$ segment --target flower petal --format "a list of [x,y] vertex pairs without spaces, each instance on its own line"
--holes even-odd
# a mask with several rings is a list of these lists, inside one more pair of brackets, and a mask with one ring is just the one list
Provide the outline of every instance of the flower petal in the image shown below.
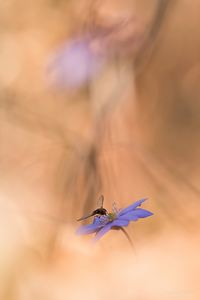
[[140,218],[145,218],[150,216],[154,214],[153,213],[147,210],[138,208],[133,211],[130,211],[125,214],[124,214],[118,218],[123,219],[131,221],[137,221],[139,217]]
[[78,228],[76,232],[79,236],[80,235],[88,234],[96,232],[103,227],[109,222],[109,220],[107,216],[97,216],[95,217],[94,218],[93,223],[88,225],[83,225]]
[[90,39],[84,36],[76,39],[73,39],[67,43],[63,44],[55,53],[49,60],[48,69],[49,74],[51,78],[53,85],[60,87],[72,88],[76,88],[81,86],[87,83],[100,69],[103,61],[101,57],[92,51],[90,44]]
[[133,210],[139,206],[146,200],[147,200],[147,198],[143,198],[143,199],[137,201],[131,205],[126,208],[121,210],[118,215],[119,216],[121,216],[127,213],[128,212]]
[[111,229],[113,222],[110,222],[107,224],[102,228],[98,231],[93,239],[93,242],[96,242],[97,241]]
[[139,208],[135,209],[133,213],[135,213],[136,216],[140,218],[145,218],[150,216],[154,214],[153,213],[147,210]]
[[94,224],[85,225],[81,226],[77,229],[76,234],[81,235],[90,234],[95,232],[99,230],[99,228],[100,228],[104,225],[100,226],[99,224],[92,223]]
[[121,227],[126,226],[128,226],[129,222],[129,220],[127,219],[122,219],[118,218],[120,219],[115,219],[112,223],[112,227],[117,226]]
[[137,221],[139,217],[137,215],[135,212],[136,211],[131,211],[129,212],[128,212],[125,214],[119,217],[120,220]]

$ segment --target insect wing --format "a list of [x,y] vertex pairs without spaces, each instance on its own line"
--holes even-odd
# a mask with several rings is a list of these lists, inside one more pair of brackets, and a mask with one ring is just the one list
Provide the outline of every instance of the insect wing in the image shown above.
[[94,215],[94,212],[93,212],[88,215],[82,217],[78,219],[77,220],[77,221],[81,221],[86,219]]
[[[101,195],[98,200],[97,203],[97,207],[102,208],[103,208],[104,197],[105,196]],[[89,214],[78,219],[77,220],[77,221],[81,221],[86,219],[90,217],[95,215],[95,212],[98,210],[94,210],[93,212]]]
[[97,207],[102,208],[103,208],[104,198],[104,197],[105,196],[101,195],[98,200],[97,203]]

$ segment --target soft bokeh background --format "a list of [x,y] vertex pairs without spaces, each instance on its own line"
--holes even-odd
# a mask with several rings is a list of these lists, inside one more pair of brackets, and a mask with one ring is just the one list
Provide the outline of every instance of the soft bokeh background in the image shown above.
[[[36,1],[8,0],[0,3],[0,188],[0,299],[10,300],[111,299],[182,299],[200,299],[199,285],[200,267],[199,253],[200,141],[200,0],[104,0],[100,1],[40,0]],[[120,232],[110,232],[94,248],[89,243],[90,237],[78,238],[74,233],[78,225],[75,219],[95,208],[100,193],[105,195],[104,206],[110,210],[114,200],[119,207],[123,207],[142,197],[149,197],[144,207],[154,212],[154,216],[129,225],[128,231],[134,242],[136,253],[132,252],[128,243]],[[93,32],[92,51],[105,57],[102,68],[83,85],[71,88],[64,84],[56,86],[48,70],[49,61],[65,43],[69,43],[78,37],[82,37]],[[106,33],[103,39],[98,41],[100,31]]]

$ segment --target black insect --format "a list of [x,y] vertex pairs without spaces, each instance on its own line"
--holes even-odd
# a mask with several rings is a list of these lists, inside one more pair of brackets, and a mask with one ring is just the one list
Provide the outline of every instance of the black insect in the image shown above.
[[98,205],[101,206],[88,215],[82,217],[78,219],[77,220],[77,221],[81,221],[86,219],[92,216],[101,215],[107,215],[108,213],[106,209],[104,208],[103,207],[104,197],[105,196],[101,195],[98,200]]

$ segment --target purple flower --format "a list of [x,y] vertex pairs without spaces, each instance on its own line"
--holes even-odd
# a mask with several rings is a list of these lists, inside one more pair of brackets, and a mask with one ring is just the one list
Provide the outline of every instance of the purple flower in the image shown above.
[[48,72],[52,82],[55,86],[63,88],[78,88],[82,86],[88,82],[94,76],[99,72],[103,63],[103,56],[96,52],[91,46],[92,38],[88,36],[74,39],[64,44],[50,57],[48,65]]
[[111,213],[107,213],[109,214],[99,216],[95,216],[92,224],[87,225],[83,225],[78,228],[77,233],[79,235],[83,235],[87,234],[96,233],[95,238],[94,236],[93,241],[97,241],[98,240],[106,234],[109,230],[114,229],[121,229],[124,227],[128,226],[130,221],[136,221],[140,218],[145,218],[150,216],[154,214],[153,213],[147,210],[141,208],[137,208],[147,199],[141,199],[129,206],[124,209],[117,211],[116,209]]

